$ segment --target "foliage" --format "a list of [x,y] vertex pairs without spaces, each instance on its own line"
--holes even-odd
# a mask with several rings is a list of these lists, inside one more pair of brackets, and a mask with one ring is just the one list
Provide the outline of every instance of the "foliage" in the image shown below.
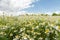
[[53,13],[52,16],[60,16],[60,12],[59,14],[55,13]]
[[59,34],[60,36],[60,21],[59,23],[60,20],[56,20],[56,22],[50,22],[50,20],[46,21],[48,20],[42,17],[33,17],[35,16],[31,17],[33,16],[29,17],[31,16],[26,16],[14,17],[10,16],[12,17],[4,16],[6,17],[0,17],[0,40],[60,40],[59,38],[60,38]]

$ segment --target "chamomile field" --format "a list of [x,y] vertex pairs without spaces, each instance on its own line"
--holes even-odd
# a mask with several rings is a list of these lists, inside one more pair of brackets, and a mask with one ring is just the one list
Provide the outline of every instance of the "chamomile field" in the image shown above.
[[24,15],[26,16],[0,16],[0,40],[60,40],[60,16],[30,16]]

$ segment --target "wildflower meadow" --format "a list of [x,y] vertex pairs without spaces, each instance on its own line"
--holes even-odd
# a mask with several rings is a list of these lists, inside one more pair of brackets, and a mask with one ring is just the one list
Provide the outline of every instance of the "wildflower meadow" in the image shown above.
[[53,17],[48,16],[42,17],[44,16],[0,16],[0,40],[60,40],[60,18],[59,18],[55,16],[56,17],[52,16]]

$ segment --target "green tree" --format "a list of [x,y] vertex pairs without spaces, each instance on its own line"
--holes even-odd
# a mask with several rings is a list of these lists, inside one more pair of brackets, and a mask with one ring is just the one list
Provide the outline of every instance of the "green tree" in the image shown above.
[[59,14],[53,13],[52,16],[57,16]]

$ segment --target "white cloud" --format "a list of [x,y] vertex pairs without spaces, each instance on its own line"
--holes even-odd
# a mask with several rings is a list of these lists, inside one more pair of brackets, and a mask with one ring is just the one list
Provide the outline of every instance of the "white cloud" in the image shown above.
[[26,14],[26,11],[14,12],[12,12],[0,11],[0,15],[3,15],[4,12],[4,15],[9,16],[13,15],[14,16],[22,15]]
[[26,8],[33,7],[33,5],[30,5],[34,2],[38,0],[0,0],[0,10],[3,11],[18,11]]
[[30,4],[34,1],[30,0],[11,0],[10,5],[11,3],[11,7],[16,8],[25,8],[30,6]]

